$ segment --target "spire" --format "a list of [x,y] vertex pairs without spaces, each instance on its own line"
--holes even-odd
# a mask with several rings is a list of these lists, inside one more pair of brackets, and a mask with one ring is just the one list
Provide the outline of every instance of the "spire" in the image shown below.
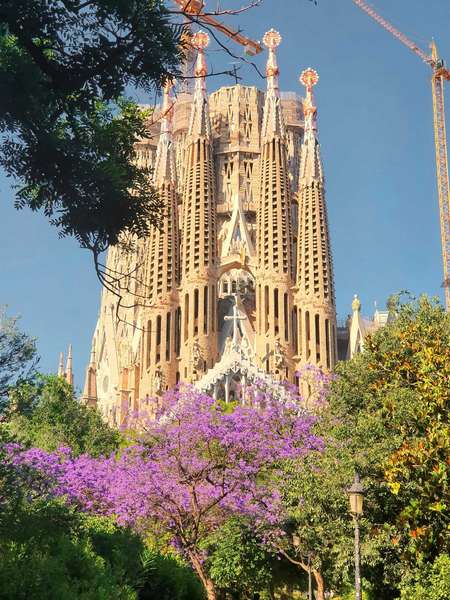
[[266,68],[267,86],[262,127],[262,139],[265,140],[277,136],[284,137],[285,131],[281,108],[278,77],[279,73],[275,50],[280,44],[282,39],[280,33],[272,29],[265,33],[263,40],[264,45],[268,48],[269,53]]
[[72,346],[73,345],[69,344],[67,360],[66,367],[65,375],[64,375],[67,382],[71,385],[73,384],[73,380],[72,361]]
[[306,96],[303,101],[304,121],[304,138],[301,150],[299,185],[299,204],[297,270],[297,284],[304,296],[311,296],[334,305],[334,289],[332,260],[328,228],[323,171],[317,137],[316,108],[313,93],[313,88],[320,78],[315,70],[308,68],[302,72],[299,79],[306,89]]
[[353,298],[351,306],[352,310],[352,315],[350,319],[349,330],[349,337],[348,354],[347,358],[351,359],[354,355],[363,351],[364,343],[364,339],[366,335],[366,326],[361,314],[361,301],[356,293]]
[[361,308],[361,302],[359,299],[357,294],[355,294],[351,305],[353,313],[357,313],[360,312]]
[[146,243],[146,258],[147,266],[144,270],[146,274],[146,282],[148,298],[151,302],[166,300],[175,291],[179,278],[179,234],[176,183],[176,175],[175,154],[172,133],[172,126],[174,101],[171,92],[175,82],[168,80],[164,86],[161,113],[161,131],[157,149],[154,170],[154,183],[158,190],[159,195],[164,204],[164,210],[162,228],[153,227]]
[[91,349],[90,360],[89,366],[95,366],[95,346],[93,345]]
[[[275,49],[281,42],[281,35],[271,28],[263,37],[263,42],[269,51],[269,55],[266,68],[267,82],[267,90],[265,100],[261,137],[262,137],[260,181],[260,203],[258,211],[257,228],[257,251],[259,265],[262,271],[269,276],[269,270],[282,275],[287,279],[291,279],[292,267],[291,196],[291,188],[289,178],[289,169],[284,124],[281,108],[278,80],[279,71],[276,60]],[[271,238],[268,244],[267,235]]]
[[192,45],[197,51],[197,57],[194,70],[195,82],[195,86],[192,110],[188,134],[194,137],[202,136],[207,137],[211,137],[211,131],[206,86],[206,82],[207,68],[204,50],[209,44],[210,38],[206,32],[200,31],[192,35]]
[[[204,51],[209,42],[209,36],[204,32],[199,31],[192,37],[192,44],[197,50],[197,58],[194,72],[195,76],[195,88],[184,158],[185,169],[182,190],[181,294],[183,305],[183,314],[180,372],[184,373],[185,380],[190,381],[197,378],[214,361],[217,354],[216,308],[217,296],[217,241],[216,218],[216,179],[212,138],[205,78],[207,74],[207,69]],[[189,343],[194,337],[195,343]]]
[[175,166],[175,160],[172,136],[172,129],[174,100],[172,94],[172,89],[175,81],[167,80],[163,89],[163,98],[161,110],[162,117],[161,122],[161,130],[158,144],[154,169],[154,182],[157,187],[161,187],[163,182],[170,183],[174,183],[176,175]]
[[304,117],[304,137],[301,150],[300,171],[299,176],[300,186],[305,185],[310,185],[314,180],[323,183],[323,169],[320,154],[320,146],[317,137],[317,109],[313,94],[313,87],[318,83],[319,77],[316,71],[312,68],[308,68],[301,73],[300,82],[306,87],[306,97],[302,100]]
[[278,348],[278,339],[282,338],[282,352],[285,357],[292,356],[292,330],[289,324],[292,300],[292,286],[293,256],[291,210],[292,191],[289,176],[288,152],[278,82],[279,71],[276,60],[275,50],[281,42],[281,35],[272,29],[264,35],[263,41],[269,52],[266,69],[267,81],[261,136],[261,147],[259,176],[260,182],[257,218],[257,278],[256,311],[259,316],[257,323],[256,354],[268,373],[271,369],[278,378],[289,378],[290,363],[286,362],[283,367],[276,357],[280,352]]
[[185,157],[187,168],[184,175],[183,215],[182,276],[185,280],[196,272],[216,269],[216,249],[215,178],[212,139],[205,79],[207,71],[204,49],[209,45],[209,37],[207,33],[199,31],[192,38],[192,44],[198,51],[194,72],[195,76],[195,88],[186,148]]
[[81,400],[88,406],[92,407],[96,407],[98,398],[97,396],[96,373],[97,368],[95,356],[95,338],[94,338],[90,356],[90,361],[86,371],[85,383],[83,393]]
[[315,364],[326,369],[332,369],[337,358],[336,316],[334,296],[333,266],[326,205],[323,173],[317,137],[316,108],[312,91],[318,80],[318,74],[310,68],[301,73],[300,82],[306,87],[306,96],[303,101],[304,123],[304,139],[302,144],[300,165],[298,199],[297,264],[296,297],[298,320],[298,369],[305,363]]
[[62,352],[61,351],[59,357],[58,376],[60,377],[64,377],[64,353]]

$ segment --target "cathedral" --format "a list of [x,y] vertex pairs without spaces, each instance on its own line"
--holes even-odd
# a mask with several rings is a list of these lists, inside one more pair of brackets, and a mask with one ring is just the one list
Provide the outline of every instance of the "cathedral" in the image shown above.
[[207,94],[205,50],[209,42],[208,34],[197,31],[192,40],[196,53],[194,90],[173,94],[172,85],[166,85],[161,105],[151,127],[151,136],[136,146],[138,164],[152,167],[154,185],[165,205],[161,228],[153,228],[147,238],[109,249],[106,269],[117,276],[121,299],[113,289],[104,288],[83,395],[84,402],[98,407],[109,422],[118,426],[130,410],[139,410],[141,400],[156,397],[179,382],[188,382],[217,397],[232,399],[250,379],[269,382],[278,390],[284,380],[299,386],[299,372],[306,365],[316,365],[326,370],[332,369],[338,358],[338,333],[336,317],[332,258],[317,123],[317,109],[313,92],[319,76],[313,69],[305,69],[299,78],[305,92],[301,99],[294,93],[280,93],[276,50],[281,41],[280,33],[270,29],[262,39],[267,50],[266,91],[238,84]]

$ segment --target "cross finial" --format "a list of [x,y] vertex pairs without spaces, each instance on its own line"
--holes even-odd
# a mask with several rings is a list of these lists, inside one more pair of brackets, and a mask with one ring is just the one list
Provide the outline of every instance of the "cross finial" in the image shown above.
[[266,75],[267,77],[268,89],[273,89],[278,88],[278,80],[279,70],[276,58],[275,50],[280,44],[282,39],[280,33],[272,28],[264,34],[263,41],[264,45],[268,48],[269,54],[266,66]]
[[194,71],[195,78],[204,78],[207,74],[207,67],[205,58],[204,53],[204,49],[209,45],[210,41],[209,35],[203,31],[197,31],[192,37],[191,41],[192,45],[197,51],[197,58]]
[[314,69],[308,68],[301,73],[299,80],[306,89],[306,96],[302,101],[305,120],[305,130],[314,128],[315,124],[314,121],[317,110],[314,100],[313,91],[313,87],[319,82],[319,75]]

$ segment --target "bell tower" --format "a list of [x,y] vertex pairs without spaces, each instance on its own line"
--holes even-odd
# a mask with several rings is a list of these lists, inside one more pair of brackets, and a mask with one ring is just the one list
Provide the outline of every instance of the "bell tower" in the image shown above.
[[264,35],[263,42],[269,52],[266,69],[267,87],[263,115],[261,138],[259,206],[257,216],[257,276],[256,305],[257,321],[256,352],[262,368],[280,379],[291,379],[293,374],[292,355],[292,335],[290,319],[292,300],[291,296],[293,265],[291,218],[291,193],[285,124],[281,104],[278,80],[279,71],[275,51],[281,41],[280,33],[272,29]]
[[310,68],[301,73],[300,82],[306,87],[306,96],[303,100],[304,124],[304,137],[301,149],[298,198],[298,229],[297,270],[294,315],[294,329],[296,364],[297,369],[308,363],[330,370],[337,361],[336,321],[333,270],[325,195],[324,177],[317,131],[317,110],[313,94],[313,89],[319,78],[316,71]]
[[144,332],[141,345],[140,388],[148,393],[157,394],[176,385],[177,359],[179,351],[179,326],[180,316],[177,287],[179,283],[179,234],[174,145],[172,135],[172,126],[174,103],[172,96],[172,82],[168,81],[164,87],[161,111],[161,130],[155,157],[153,182],[163,202],[164,208],[161,228],[153,227],[145,244],[145,267],[144,271],[146,302],[142,310],[143,328]]
[[195,79],[195,87],[185,150],[185,171],[183,185],[182,212],[181,297],[181,378],[185,381],[192,381],[198,378],[209,368],[213,366],[217,356],[217,253],[215,196],[215,177],[212,136],[206,85],[207,68],[204,50],[209,45],[209,35],[199,30],[192,38],[192,45],[197,49],[197,58],[194,71]]

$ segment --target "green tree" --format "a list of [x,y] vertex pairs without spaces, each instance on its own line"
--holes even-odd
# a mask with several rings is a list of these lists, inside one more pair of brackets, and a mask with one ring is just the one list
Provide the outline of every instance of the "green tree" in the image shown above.
[[331,386],[328,402],[319,415],[315,431],[325,439],[325,452],[307,458],[300,466],[292,463],[280,482],[292,519],[287,531],[298,533],[299,545],[295,552],[288,535],[281,545],[281,551],[305,570],[307,556],[311,557],[313,568],[324,581],[323,587],[340,591],[350,584],[353,576],[353,527],[348,513],[346,488],[351,484],[355,469],[362,475],[366,490],[365,513],[361,522],[362,532],[363,573],[372,585],[375,597],[397,598],[400,581],[409,573],[416,573],[425,562],[432,562],[438,554],[449,552],[448,474],[450,465],[449,405],[450,401],[450,317],[438,303],[424,297],[402,305],[397,298],[391,308],[396,318],[365,341],[365,351],[350,361],[341,363],[336,368],[337,377]]
[[353,479],[356,468],[364,473],[364,484],[366,488],[366,510],[360,524],[362,533],[362,559],[365,569],[378,580],[378,594],[387,600],[392,590],[378,578],[378,572],[382,569],[387,556],[389,542],[385,530],[377,525],[385,520],[385,514],[380,507],[384,505],[389,491],[381,492],[379,482],[379,461],[386,457],[391,447],[376,419],[371,419],[365,414],[359,422],[337,419],[331,403],[320,415],[315,430],[325,441],[324,451],[307,457],[300,463],[292,462],[283,470],[280,486],[290,519],[285,523],[285,535],[276,540],[275,547],[288,561],[296,565],[305,578],[310,568],[317,599],[324,600],[326,590],[342,591],[352,585],[353,575],[353,524],[349,509],[347,490]]
[[78,513],[55,501],[34,500],[30,502],[23,500],[13,514],[8,514],[7,522],[3,517],[0,523],[0,549],[2,556],[0,567],[0,581],[1,597],[6,600],[18,600],[32,598],[38,600],[58,600],[62,598],[69,600],[103,600],[108,597],[123,600],[136,600],[141,568],[139,556],[144,548],[138,537],[126,529],[117,527],[111,520],[103,517],[91,517]]
[[0,597],[6,600],[25,600],[31,598],[38,600],[58,600],[62,598],[69,600],[103,600],[108,597],[123,600],[137,600],[137,591],[142,583],[142,568],[140,556],[145,548],[138,536],[127,529],[116,525],[111,518],[90,516],[66,505],[62,500],[52,498],[40,484],[41,479],[33,469],[20,468],[12,464],[4,443],[13,441],[4,430],[0,430],[0,552]]
[[[378,443],[384,439],[386,444],[386,454],[379,466],[380,489],[388,490],[382,504],[389,509],[386,518],[393,528],[392,542],[398,549],[404,562],[413,565],[432,560],[441,552],[449,549],[449,499],[448,479],[450,464],[450,433],[449,424],[450,390],[450,316],[438,303],[422,296],[418,301],[397,305],[395,319],[367,340],[363,354],[338,369],[339,376],[333,390],[331,401],[338,414],[352,426],[362,420],[359,435],[352,451],[357,462],[371,451],[368,440]],[[364,445],[364,420],[379,427],[375,438],[368,436]]]
[[96,410],[81,403],[75,398],[72,386],[60,377],[52,376],[41,376],[34,382],[24,384],[16,387],[11,394],[12,403],[4,427],[17,441],[29,447],[34,446],[49,451],[55,450],[60,446],[69,446],[75,455],[86,453],[93,456],[108,455],[118,448],[121,438],[119,432],[106,424]]
[[401,596],[402,600],[448,600],[450,597],[450,558],[448,554],[443,555],[439,555],[432,564],[424,565],[407,581],[403,582],[401,589]]
[[17,206],[43,211],[63,235],[73,235],[83,247],[93,250],[96,255],[109,245],[117,242],[120,232],[128,231],[142,237],[159,219],[160,200],[150,183],[149,170],[136,165],[134,143],[148,134],[146,120],[149,115],[121,97],[132,87],[148,95],[161,85],[163,81],[176,75],[182,55],[181,28],[174,23],[162,0],[69,0],[1,0],[0,6],[0,131],[5,134],[0,151],[0,164],[19,185],[17,192]]
[[233,518],[206,540],[205,547],[208,551],[207,567],[211,577],[218,588],[233,594],[240,598],[253,598],[253,592],[260,591],[267,588],[272,578],[271,570],[271,556],[255,537],[253,529],[244,519]]
[[8,317],[6,313],[6,309],[0,307],[0,414],[4,411],[5,407],[8,403],[8,395],[11,387],[30,378],[33,374],[38,361],[35,340],[19,330],[17,323],[18,317]]
[[152,548],[147,548],[143,554],[143,583],[139,591],[139,600],[153,600],[157,598],[159,600],[203,600],[205,596],[202,585],[190,567],[172,553],[168,552],[163,553]]

